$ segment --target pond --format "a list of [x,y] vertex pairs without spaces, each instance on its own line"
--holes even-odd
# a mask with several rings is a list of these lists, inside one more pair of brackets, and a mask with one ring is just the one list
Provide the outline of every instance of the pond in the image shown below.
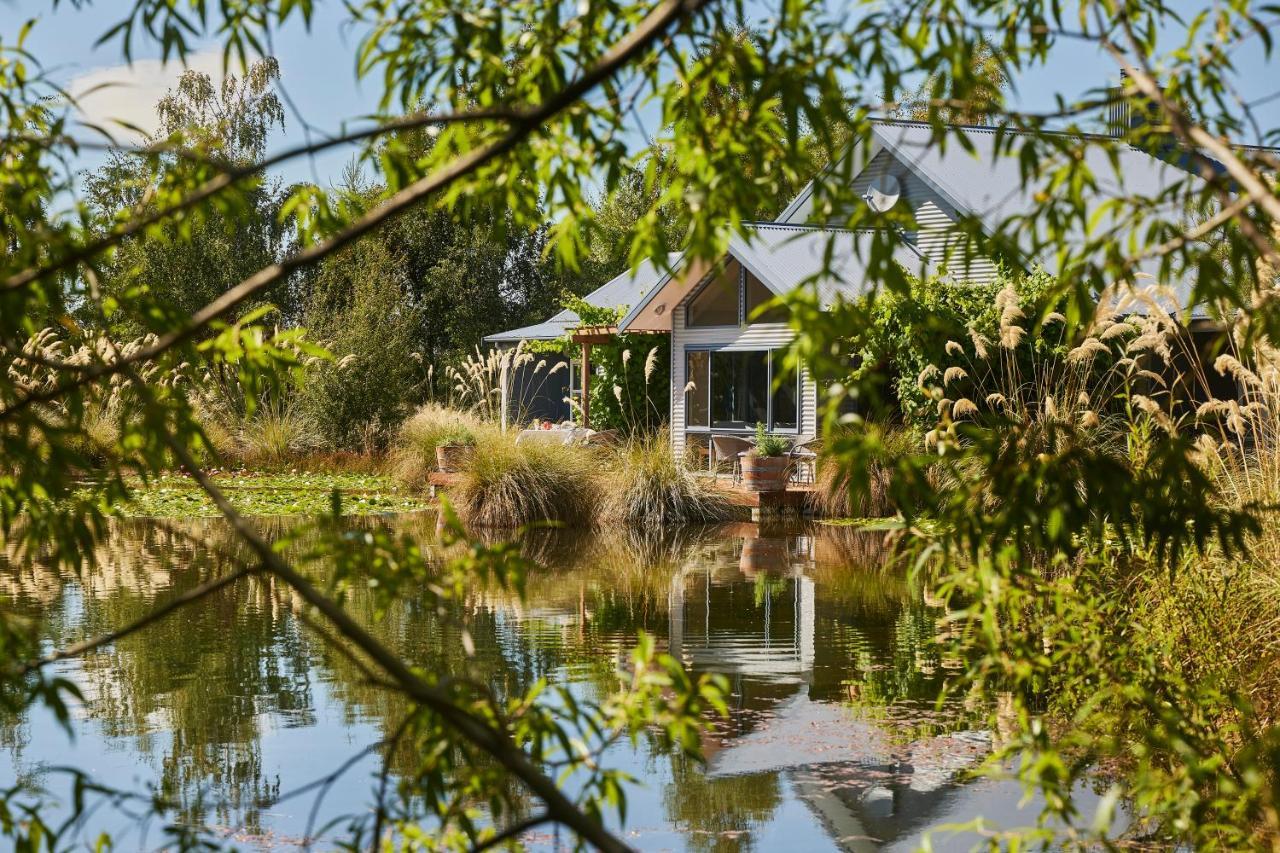
[[[645,629],[695,671],[724,673],[732,683],[731,715],[705,742],[705,767],[645,744],[613,746],[603,763],[628,770],[641,783],[629,790],[625,840],[641,850],[915,849],[930,829],[984,818],[1001,827],[1033,825],[1035,807],[1018,808],[1022,790],[1012,782],[964,778],[993,748],[983,709],[935,702],[944,682],[960,665],[935,642],[945,614],[889,564],[880,533],[833,527],[771,530],[746,524],[674,531],[661,538],[537,530],[523,545],[545,567],[529,579],[525,601],[480,584],[466,601],[477,664],[493,683],[520,690],[544,676],[596,697],[610,688],[616,664]],[[405,706],[366,684],[359,671],[306,627],[289,592],[267,578],[250,578],[88,657],[60,665],[57,673],[80,684],[86,700],[73,709],[72,738],[46,710],[0,718],[0,787],[27,780],[45,787],[54,813],[67,802],[72,784],[61,767],[78,766],[105,784],[178,803],[178,821],[209,829],[231,847],[282,850],[319,835],[318,847],[328,847],[344,816],[368,811],[381,763],[376,755],[361,752],[392,734]],[[81,576],[0,565],[2,606],[41,620],[49,648],[117,626],[221,572],[231,539],[219,520],[192,520],[177,528],[141,521],[116,524],[98,549],[97,567]],[[377,634],[416,662],[461,656],[456,627],[410,598],[377,624]],[[76,831],[87,842],[108,831],[122,850],[163,845],[163,824],[135,820],[128,802],[100,804]],[[935,849],[968,849],[979,836],[942,829],[932,839]],[[392,521],[428,541],[434,536],[434,516],[419,513]],[[353,758],[345,772],[324,789],[303,788]],[[565,840],[549,834],[527,837],[534,848],[555,849]],[[355,595],[348,606],[367,621],[373,606]],[[289,527],[282,521],[263,524],[275,534]]]

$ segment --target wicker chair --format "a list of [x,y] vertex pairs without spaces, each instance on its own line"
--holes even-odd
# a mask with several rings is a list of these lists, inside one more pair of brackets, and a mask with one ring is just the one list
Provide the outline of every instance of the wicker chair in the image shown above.
[[733,482],[738,483],[741,477],[741,465],[740,454],[749,450],[754,446],[752,442],[744,438],[733,436],[715,435],[711,437],[712,453],[712,466],[718,478],[721,463],[727,460],[731,462],[731,470],[733,478]]

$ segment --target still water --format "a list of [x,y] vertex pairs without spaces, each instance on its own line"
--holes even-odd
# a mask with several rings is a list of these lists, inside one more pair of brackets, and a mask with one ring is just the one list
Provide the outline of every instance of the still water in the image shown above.
[[[982,709],[935,702],[946,678],[960,666],[936,642],[945,615],[890,565],[879,534],[827,527],[775,531],[740,525],[673,532],[658,540],[621,533],[535,532],[524,546],[545,568],[529,579],[525,601],[480,585],[465,602],[478,663],[492,684],[517,691],[543,676],[599,697],[639,630],[647,630],[694,671],[723,673],[732,683],[731,716],[705,743],[705,767],[645,745],[613,747],[604,760],[642,780],[630,792],[624,838],[637,848],[655,850],[835,850],[916,849],[932,827],[934,849],[969,849],[980,837],[943,828],[981,817],[1002,828],[1032,825],[1036,815],[1013,783],[965,778],[993,747]],[[317,836],[320,849],[333,841],[318,829],[369,807],[380,765],[374,754],[357,760],[317,799],[316,790],[293,794],[394,732],[405,706],[365,684],[359,672],[304,625],[289,592],[266,578],[253,578],[57,671],[80,686],[86,701],[73,707],[72,737],[44,710],[0,718],[0,786],[34,781],[65,805],[71,782],[59,767],[76,766],[110,785],[180,803],[177,821],[208,829],[239,849],[287,849]],[[50,649],[120,625],[223,571],[231,539],[217,521],[198,521],[176,531],[145,522],[122,523],[101,543],[95,568],[79,576],[0,564],[0,606],[40,620]],[[434,611],[409,599],[377,622],[376,633],[412,660],[428,663],[461,656],[459,639]],[[164,844],[161,823],[136,820],[129,805],[103,802],[76,832],[87,842],[108,831],[122,851]],[[429,541],[434,535],[434,518],[421,514],[392,521]],[[553,850],[564,840],[549,834],[530,836],[533,846]],[[373,605],[356,595],[349,608],[369,622]]]

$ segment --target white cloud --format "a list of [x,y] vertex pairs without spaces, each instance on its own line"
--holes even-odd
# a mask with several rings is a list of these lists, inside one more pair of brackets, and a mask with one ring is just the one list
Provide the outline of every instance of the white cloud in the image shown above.
[[[105,129],[121,142],[140,142],[139,135],[120,124],[135,126],[151,134],[159,128],[155,105],[178,81],[185,69],[181,62],[174,60],[164,63],[159,60],[136,60],[130,65],[118,65],[94,69],[73,78],[65,88],[76,101],[76,118]],[[207,73],[219,82],[223,76],[221,51],[216,47],[188,55],[186,67]]]

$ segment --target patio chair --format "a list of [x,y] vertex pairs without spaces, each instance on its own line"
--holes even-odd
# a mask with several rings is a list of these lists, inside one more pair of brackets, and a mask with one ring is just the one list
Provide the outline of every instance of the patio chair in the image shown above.
[[611,429],[594,432],[585,438],[584,444],[588,447],[613,447],[621,444],[621,437],[618,429]]
[[808,437],[797,441],[792,447],[789,453],[793,461],[792,472],[792,478],[794,482],[811,484],[816,482],[816,462],[822,443],[822,439],[817,437]]
[[740,454],[747,452],[754,446],[752,442],[744,438],[733,436],[716,435],[711,437],[712,451],[712,466],[718,478],[720,466],[726,460],[731,462],[731,470],[734,484],[740,481],[741,475],[741,465]]

